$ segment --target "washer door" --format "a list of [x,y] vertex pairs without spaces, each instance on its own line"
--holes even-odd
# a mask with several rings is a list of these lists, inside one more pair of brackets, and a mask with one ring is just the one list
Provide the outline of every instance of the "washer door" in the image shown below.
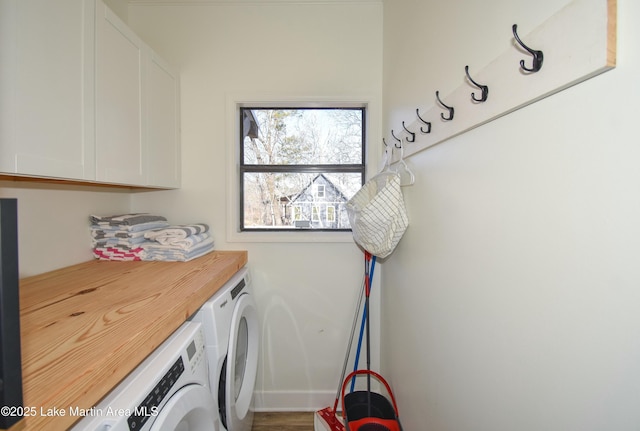
[[218,424],[217,417],[214,406],[215,403],[209,390],[203,386],[195,384],[191,384],[182,388],[173,395],[164,406],[159,413],[152,426],[150,431],[167,431],[171,430],[182,431],[207,431],[218,430]]
[[227,356],[224,396],[225,414],[221,421],[228,431],[251,431],[253,419],[253,394],[255,386],[258,364],[259,333],[257,313],[254,302],[251,295],[245,293],[240,295],[233,312],[230,329],[229,346]]

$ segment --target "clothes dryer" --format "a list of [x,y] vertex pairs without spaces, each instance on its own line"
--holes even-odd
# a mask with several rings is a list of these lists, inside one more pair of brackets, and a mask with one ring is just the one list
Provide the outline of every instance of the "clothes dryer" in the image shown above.
[[215,294],[210,298],[192,318],[192,321],[201,323],[203,328],[207,355],[210,361],[209,384],[217,407],[221,431],[251,431],[253,419],[253,400],[258,364],[259,336],[259,326],[256,308],[251,289],[248,268],[242,268]]
[[134,430],[153,431],[185,430],[196,431],[218,431],[218,417],[209,386],[208,365],[204,343],[204,337],[201,325],[195,322],[186,322],[150,355],[96,406],[83,413],[86,415],[73,427],[71,431],[130,431]]

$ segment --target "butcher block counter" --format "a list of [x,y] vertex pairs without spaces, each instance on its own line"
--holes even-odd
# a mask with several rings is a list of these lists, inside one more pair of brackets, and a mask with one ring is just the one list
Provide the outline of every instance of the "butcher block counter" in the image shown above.
[[78,413],[93,406],[102,398],[171,334],[247,262],[247,251],[216,251],[189,262],[134,262],[92,261],[20,280],[20,295],[24,402],[26,417],[10,430],[65,430],[82,417]]

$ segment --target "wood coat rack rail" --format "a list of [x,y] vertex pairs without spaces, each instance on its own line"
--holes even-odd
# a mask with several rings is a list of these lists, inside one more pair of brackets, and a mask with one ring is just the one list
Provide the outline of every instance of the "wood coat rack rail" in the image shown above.
[[[385,139],[385,144],[403,148],[404,158],[516,110],[613,68],[616,64],[617,0],[574,0],[526,36],[517,35],[515,24],[513,28],[513,46],[482,70],[474,71],[473,65],[467,65],[465,69],[466,77],[464,82],[450,94],[444,96],[439,92],[434,93],[433,104],[426,112],[416,108],[416,117],[391,130],[391,139]],[[394,153],[394,161],[398,160],[400,151]]]

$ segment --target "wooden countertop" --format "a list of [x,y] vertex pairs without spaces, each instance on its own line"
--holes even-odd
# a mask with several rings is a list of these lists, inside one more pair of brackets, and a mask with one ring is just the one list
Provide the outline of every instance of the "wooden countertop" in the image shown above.
[[10,429],[29,429],[65,430],[81,417],[71,415],[76,408],[88,409],[102,398],[172,333],[247,262],[247,251],[216,251],[189,262],[134,262],[92,261],[24,279],[20,282],[21,331],[24,405],[34,416],[26,417]]

